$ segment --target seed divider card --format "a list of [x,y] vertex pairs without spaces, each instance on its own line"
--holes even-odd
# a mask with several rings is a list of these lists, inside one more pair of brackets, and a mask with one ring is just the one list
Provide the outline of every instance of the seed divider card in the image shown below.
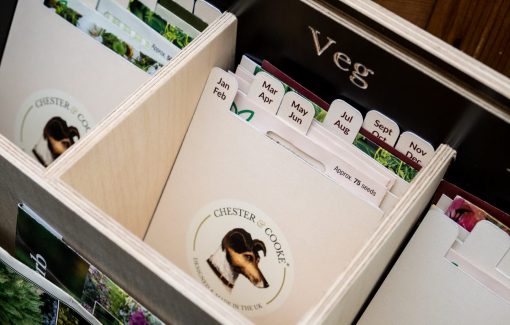
[[253,117],[249,122],[258,130],[264,134],[268,135],[274,140],[286,147],[297,155],[347,189],[374,205],[379,206],[384,198],[388,191],[384,185],[376,181],[364,171],[359,169],[348,161],[334,153],[328,150],[298,130],[297,128],[291,127],[280,118],[263,108],[250,98],[241,92],[237,92],[234,102],[235,106],[238,111],[253,111]]

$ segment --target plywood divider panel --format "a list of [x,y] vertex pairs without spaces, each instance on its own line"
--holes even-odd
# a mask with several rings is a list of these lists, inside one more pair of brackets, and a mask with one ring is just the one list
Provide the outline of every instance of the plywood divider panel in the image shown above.
[[139,239],[101,211],[80,197],[80,195],[59,180],[46,178],[41,167],[6,139],[0,135],[0,245],[13,253],[16,227],[17,207],[18,202],[24,202],[56,229],[75,250],[110,277],[136,299],[166,322],[176,324],[188,323],[207,324],[223,323],[242,324],[247,323],[245,319],[216,298],[205,288],[147,246]]
[[145,233],[194,112],[207,77],[213,66],[227,68],[233,65],[236,34],[236,19],[233,15],[226,13],[209,27],[154,77],[117,108],[87,137],[74,146],[49,168],[48,175],[52,177],[60,177],[78,192],[137,236],[141,238]]
[[455,151],[446,145],[441,145],[438,149],[435,156],[429,165],[422,169],[408,191],[394,208],[385,218],[382,224],[365,247],[352,262],[350,269],[334,283],[329,291],[301,323],[313,323],[342,324],[351,323],[374,287],[399,246],[430,200],[455,155]]

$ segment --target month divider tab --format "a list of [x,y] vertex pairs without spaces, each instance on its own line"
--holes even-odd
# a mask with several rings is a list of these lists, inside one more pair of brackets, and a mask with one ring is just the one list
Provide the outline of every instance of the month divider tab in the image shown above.
[[399,136],[400,131],[398,125],[392,120],[376,110],[372,110],[367,113],[364,121],[362,127],[380,139],[392,146],[394,146]]
[[202,95],[200,99],[199,105],[203,102],[205,105],[212,106],[224,107],[225,109],[229,109],[236,95],[238,88],[236,77],[214,66],[209,76]]
[[278,111],[277,116],[297,130],[302,133],[306,134],[314,118],[315,111],[313,106],[311,102],[306,99],[295,92],[291,91],[285,94],[282,102]]
[[434,148],[431,144],[415,134],[411,132],[407,131],[401,134],[395,147],[396,151],[397,150],[418,164],[423,167],[427,165],[430,161],[434,155]]
[[353,142],[363,123],[363,118],[360,112],[349,104],[342,100],[336,99],[332,103],[324,120],[323,125],[334,134],[344,139],[349,143]]
[[250,98],[273,114],[277,113],[281,103],[285,94],[285,90],[282,82],[265,72],[261,71],[255,77],[252,83],[248,93],[248,97]]

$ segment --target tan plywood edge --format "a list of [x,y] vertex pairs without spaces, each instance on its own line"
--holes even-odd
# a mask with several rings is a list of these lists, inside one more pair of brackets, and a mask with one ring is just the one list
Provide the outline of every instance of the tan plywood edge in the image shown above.
[[65,153],[48,171],[49,177],[60,177],[84,197],[111,216],[139,237],[143,236],[147,228],[188,126],[208,75],[213,66],[228,67],[233,65],[236,33],[236,20],[233,15],[226,13],[210,26],[152,79],[144,85],[98,125],[93,132]]
[[[17,207],[18,201],[15,194],[16,190],[16,185],[19,181],[18,178],[23,174],[30,178],[41,178],[44,173],[43,167],[34,160],[28,157],[24,152],[0,134],[0,246],[12,253],[14,249],[14,244],[16,227]],[[31,192],[27,191],[27,198]]]

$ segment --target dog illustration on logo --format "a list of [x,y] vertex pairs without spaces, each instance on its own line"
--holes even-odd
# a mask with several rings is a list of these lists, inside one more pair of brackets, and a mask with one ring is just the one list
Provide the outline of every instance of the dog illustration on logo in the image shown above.
[[258,266],[260,260],[259,251],[263,251],[265,257],[266,255],[266,246],[261,240],[253,239],[249,233],[243,229],[236,228],[229,231],[222,240],[221,245],[207,260],[208,264],[217,276],[231,292],[240,273],[244,275],[253,285],[259,288],[268,288],[269,285]]
[[52,117],[46,124],[43,131],[43,136],[33,149],[32,151],[38,160],[46,167],[76,142],[80,137],[79,131],[76,127],[67,125],[66,121],[59,117]]

